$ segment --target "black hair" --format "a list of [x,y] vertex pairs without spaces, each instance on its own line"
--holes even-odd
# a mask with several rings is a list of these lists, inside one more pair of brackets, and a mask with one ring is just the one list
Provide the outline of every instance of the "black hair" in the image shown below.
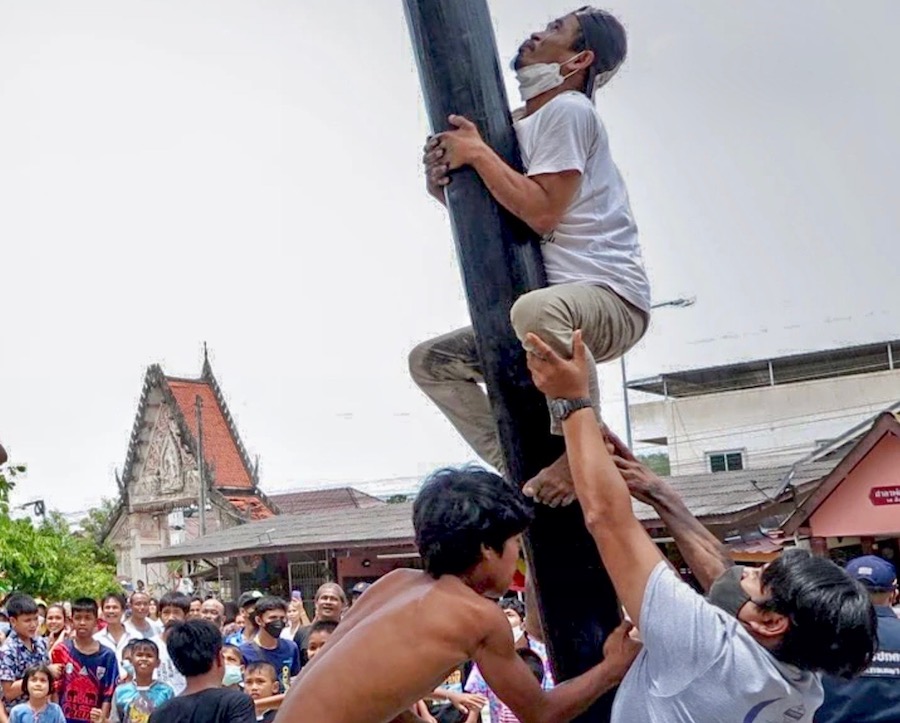
[[134,649],[137,642],[143,639],[137,638],[129,640],[123,648],[122,653],[122,658],[125,659],[130,656]]
[[244,672],[244,676],[245,678],[254,673],[265,671],[270,676],[273,681],[278,681],[278,674],[276,668],[272,663],[265,661],[256,661],[246,665]]
[[101,606],[106,604],[108,600],[112,599],[118,602],[123,610],[124,611],[126,607],[127,603],[125,596],[120,592],[109,592],[105,594],[101,600]]
[[227,625],[234,622],[239,611],[237,604],[233,601],[224,602],[224,617],[223,624]]
[[223,646],[222,636],[218,628],[202,618],[176,622],[170,629],[166,643],[167,650],[177,670],[186,677],[194,677],[202,675],[211,670]]
[[863,671],[870,663],[876,647],[876,614],[865,589],[836,564],[824,558],[813,556],[806,550],[792,549],[786,551],[763,571],[761,580],[763,588],[770,598],[761,607],[787,616],[790,624],[778,648],[771,652],[780,660],[808,671],[819,671],[841,677],[851,677]]
[[233,645],[230,643],[226,643],[222,646],[222,650],[228,649],[229,650],[233,650],[237,653],[241,660],[241,665],[245,664],[244,663],[244,655],[241,651],[241,647],[237,645]]
[[472,568],[482,560],[482,546],[502,553],[506,541],[524,531],[533,518],[533,512],[518,489],[498,475],[476,466],[468,466],[460,468],[447,468],[436,471],[425,481],[413,505],[413,519],[416,543],[426,571],[436,579],[445,574],[458,575]]
[[192,603],[197,602],[203,603],[203,599],[199,596],[195,595],[190,598],[190,604],[194,604]]
[[57,603],[52,603],[48,605],[46,609],[46,614],[52,609],[58,609],[62,610],[64,619],[66,618],[66,614],[65,607],[61,602],[55,602]]
[[525,605],[517,598],[512,597],[501,599],[499,604],[502,610],[513,610],[519,617],[519,618],[524,620],[525,616]]
[[316,633],[322,632],[326,632],[331,635],[337,628],[339,623],[337,621],[329,620],[319,620],[311,624],[309,629],[308,636],[309,637]]
[[168,592],[160,597],[158,604],[158,611],[160,614],[165,607],[175,607],[180,608],[186,615],[190,608],[190,598],[185,594],[177,592]]
[[98,606],[95,599],[87,597],[80,597],[73,600],[71,608],[73,617],[77,613],[91,613],[94,617],[98,617]]
[[142,649],[147,650],[151,650],[158,659],[160,655],[159,646],[152,639],[142,638],[132,640],[126,645],[123,651],[123,657],[124,657],[125,650],[128,650],[130,645],[131,652],[135,653]]
[[281,610],[287,612],[288,605],[283,599],[273,596],[265,596],[258,599],[253,612],[254,618],[259,617],[272,610]]
[[53,694],[53,684],[54,678],[47,664],[42,663],[28,667],[24,672],[22,682],[22,695],[27,698],[30,697],[28,689],[28,683],[33,676],[39,673],[43,673],[47,678],[49,686],[48,689],[48,697]]
[[583,6],[574,12],[579,24],[572,49],[576,54],[590,49],[594,54],[595,60],[587,70],[583,92],[590,96],[593,90],[594,80],[597,74],[612,70],[623,63],[627,55],[627,34],[621,23],[609,12],[589,6]]
[[526,663],[539,684],[543,684],[545,673],[543,662],[538,654],[529,648],[516,649],[516,654]]
[[15,592],[11,594],[7,599],[6,606],[5,605],[7,614],[10,619],[25,615],[38,614],[38,607],[34,599],[28,594]]

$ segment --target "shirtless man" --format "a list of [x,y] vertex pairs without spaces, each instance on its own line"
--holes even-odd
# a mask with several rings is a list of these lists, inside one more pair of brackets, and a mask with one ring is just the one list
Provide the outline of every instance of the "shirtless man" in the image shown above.
[[413,513],[416,542],[426,571],[396,570],[375,583],[351,609],[319,654],[304,668],[285,699],[277,720],[283,723],[311,721],[318,723],[403,723],[421,720],[409,708],[432,692],[457,665],[474,659],[488,684],[524,723],[561,723],[572,719],[621,680],[640,648],[628,635],[628,626],[622,625],[610,635],[604,648],[604,660],[580,676],[544,692],[523,660],[516,654],[510,624],[495,600],[509,589],[520,553],[520,536],[533,516],[515,488],[497,475],[475,467],[438,471],[426,482],[416,500]]

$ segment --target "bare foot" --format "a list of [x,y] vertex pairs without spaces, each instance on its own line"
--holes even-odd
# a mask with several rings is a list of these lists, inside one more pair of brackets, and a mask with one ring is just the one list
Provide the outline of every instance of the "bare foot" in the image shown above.
[[527,496],[534,498],[537,502],[553,507],[569,505],[576,500],[574,485],[566,453],[540,472],[523,486],[523,493]]

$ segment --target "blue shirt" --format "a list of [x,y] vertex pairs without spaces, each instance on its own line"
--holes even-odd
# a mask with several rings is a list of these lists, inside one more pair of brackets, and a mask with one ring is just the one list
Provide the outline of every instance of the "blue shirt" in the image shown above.
[[118,721],[122,723],[135,723],[148,720],[150,714],[165,702],[176,696],[172,687],[163,681],[153,681],[150,686],[138,686],[134,681],[120,685],[116,688],[112,704],[112,708]]
[[900,621],[888,606],[875,606],[877,622],[878,649],[868,669],[855,679],[848,681],[828,677],[824,677],[825,701],[815,715],[815,723],[835,723],[849,721],[856,723],[895,723],[900,720]]
[[52,702],[48,702],[44,709],[36,713],[27,703],[18,704],[14,706],[10,713],[9,719],[10,723],[67,723],[60,706]]
[[[26,669],[34,665],[45,664],[49,663],[47,644],[42,638],[33,638],[31,650],[27,647],[20,636],[13,630],[0,649],[0,681],[7,682],[14,682],[22,678]],[[4,701],[8,711],[15,705],[24,702],[28,697],[21,695],[11,701]]]
[[255,662],[267,662],[273,665],[276,671],[276,676],[279,683],[279,693],[285,693],[289,687],[291,678],[299,674],[301,667],[299,649],[294,642],[279,638],[275,649],[262,648],[257,641],[240,645],[240,650],[246,665]]

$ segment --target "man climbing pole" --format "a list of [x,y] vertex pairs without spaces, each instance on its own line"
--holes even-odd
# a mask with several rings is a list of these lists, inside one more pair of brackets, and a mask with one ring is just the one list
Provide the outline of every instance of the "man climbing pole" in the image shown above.
[[[626,188],[612,157],[605,128],[593,104],[594,94],[614,76],[627,56],[626,30],[610,13],[587,6],[555,20],[522,43],[513,62],[525,106],[514,114],[514,126],[526,172],[519,173],[485,143],[475,125],[463,116],[449,116],[454,129],[429,138],[424,155],[428,191],[441,203],[454,171],[466,166],[475,170],[495,201],[538,233],[549,287],[526,292],[515,301],[510,316],[516,335],[523,344],[529,332],[544,338],[560,355],[571,356],[573,332],[579,328],[596,363],[621,357],[642,338],[649,323],[650,293]],[[505,466],[490,403],[480,385],[483,379],[474,331],[466,327],[418,345],[410,354],[410,372],[417,385],[432,399],[476,452],[501,472]],[[575,496],[565,453],[525,484],[524,491],[540,502],[553,506],[572,503]],[[568,406],[550,403],[552,433],[561,435],[561,421],[572,410]],[[591,365],[590,398],[599,420],[601,413],[595,365]]]

